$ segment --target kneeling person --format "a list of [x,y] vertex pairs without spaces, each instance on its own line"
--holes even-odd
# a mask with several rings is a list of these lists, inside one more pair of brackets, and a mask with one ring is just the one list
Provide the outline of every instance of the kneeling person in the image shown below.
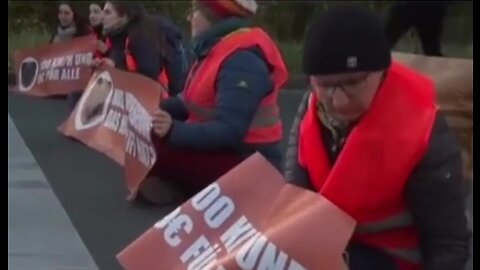
[[177,96],[163,102],[153,118],[153,135],[157,151],[157,162],[152,174],[143,184],[141,192],[147,200],[163,203],[173,200],[171,190],[167,185],[176,184],[186,188],[193,193],[209,184],[234,167],[246,158],[257,151],[261,153],[278,168],[281,162],[279,143],[282,138],[282,127],[277,99],[279,91],[287,79],[287,71],[279,50],[268,34],[259,28],[249,28],[247,19],[255,13],[257,6],[255,1],[193,1],[194,8],[188,19],[191,23],[194,48],[197,59],[192,67],[183,92]]
[[395,269],[426,269],[430,270],[449,269],[464,269],[469,256],[469,234],[461,182],[462,176],[461,152],[435,102],[435,91],[433,82],[428,78],[401,64],[391,61],[391,54],[379,19],[368,11],[355,6],[344,6],[331,10],[309,27],[304,46],[304,72],[310,76],[311,91],[307,93],[301,105],[289,139],[289,148],[286,155],[285,176],[292,183],[320,193],[349,214],[359,223],[348,249],[350,270]]

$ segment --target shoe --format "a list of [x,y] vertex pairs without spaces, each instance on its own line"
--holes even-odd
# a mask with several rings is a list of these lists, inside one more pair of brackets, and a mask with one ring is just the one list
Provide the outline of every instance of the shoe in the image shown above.
[[183,203],[188,199],[185,193],[178,186],[171,182],[163,180],[158,177],[154,176],[148,176],[143,182],[138,192],[137,197],[138,200],[143,201],[159,206],[165,206],[175,204]]

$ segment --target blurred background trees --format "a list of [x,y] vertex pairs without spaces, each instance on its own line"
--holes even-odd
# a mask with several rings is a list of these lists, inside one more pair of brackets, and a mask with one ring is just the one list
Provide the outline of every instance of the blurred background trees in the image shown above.
[[[301,48],[300,44],[309,20],[314,16],[320,14],[335,5],[341,4],[346,1],[288,1],[265,0],[259,1],[260,7],[254,23],[266,28],[269,32],[280,44],[290,67],[296,69],[300,58],[298,54]],[[60,1],[40,1],[36,2],[24,1],[8,1],[8,17],[9,53],[12,49],[28,46],[32,43],[43,41],[49,34],[55,25],[57,14],[57,6]],[[445,24],[443,39],[447,45],[446,52],[452,51],[454,56],[464,56],[471,57],[473,53],[473,1],[459,1],[451,4]],[[143,3],[150,12],[163,14],[169,17],[176,23],[188,34],[189,25],[185,18],[192,1],[149,1]],[[360,3],[367,6],[384,16],[393,2],[388,1],[361,1]],[[399,44],[400,49],[407,51],[419,50],[418,45],[411,35],[407,35]],[[74,3],[80,5],[85,14],[88,14],[88,0]]]

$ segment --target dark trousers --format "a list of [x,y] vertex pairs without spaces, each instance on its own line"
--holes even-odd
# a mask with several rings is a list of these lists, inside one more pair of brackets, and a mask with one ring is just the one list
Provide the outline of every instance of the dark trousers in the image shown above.
[[349,264],[349,270],[398,270],[398,269],[390,256],[380,251],[362,244],[350,244],[347,249]]
[[156,163],[150,173],[158,177],[163,181],[170,181],[181,186],[183,190],[193,194],[199,191],[213,182],[243,161],[244,157],[226,152],[218,152],[200,151],[181,149],[172,147],[164,143],[160,140],[154,139],[154,144],[156,149],[157,159]]
[[391,10],[385,26],[386,35],[392,49],[398,41],[410,28],[414,28],[419,36],[424,54],[430,56],[442,56],[441,47],[441,36],[443,27],[443,23],[446,13],[446,4],[441,2],[417,1],[413,2],[404,2],[394,4]]

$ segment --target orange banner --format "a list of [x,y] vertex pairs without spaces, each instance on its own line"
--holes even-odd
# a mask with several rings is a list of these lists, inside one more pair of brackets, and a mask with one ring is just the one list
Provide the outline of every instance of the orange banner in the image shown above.
[[14,54],[14,63],[17,80],[17,85],[13,89],[23,94],[42,97],[56,95],[67,95],[73,91],[83,90],[85,87],[92,73],[91,63],[93,59],[93,52],[95,51],[97,40],[92,34],[88,36],[76,38],[70,41],[44,45],[40,47],[16,51]]
[[66,136],[72,137],[84,143],[90,147],[106,155],[124,167],[127,186],[132,187],[131,183],[139,183],[144,178],[155,162],[155,152],[150,137],[150,130],[151,114],[158,108],[163,87],[155,81],[138,74],[105,67],[95,72],[87,86],[81,98],[69,118],[59,127],[59,131]]
[[407,53],[400,53],[396,52],[392,54],[393,58],[400,62],[405,64],[430,77],[436,83],[437,97],[440,109],[446,116],[447,120],[458,138],[463,150],[464,166],[464,174],[466,178],[472,177],[473,161],[473,60],[467,59],[440,57],[432,57]]
[[351,217],[320,195],[286,183],[282,176],[259,154],[255,154],[162,219],[139,238],[118,254],[117,258],[126,270],[143,270],[148,269],[163,270],[212,270],[265,269],[300,270],[307,269],[324,270],[334,270],[347,269],[342,255],[353,232],[356,224]]
[[125,150],[125,160],[124,169],[126,184],[130,194],[129,199],[134,199],[139,186],[155,163],[156,159],[156,154],[154,146],[151,139],[151,122],[153,113],[159,106],[162,94],[167,90],[155,82],[156,89],[152,86],[142,85],[139,81],[135,81],[137,90],[128,94],[126,98],[126,107],[128,114],[128,119],[127,134]]

